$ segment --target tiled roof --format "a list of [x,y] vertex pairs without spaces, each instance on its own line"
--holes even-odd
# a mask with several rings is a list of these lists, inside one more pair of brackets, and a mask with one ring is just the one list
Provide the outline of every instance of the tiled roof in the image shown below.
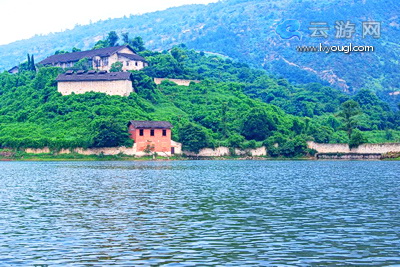
[[55,79],[59,82],[64,82],[85,81],[106,81],[127,80],[131,80],[131,73],[129,72],[110,72],[110,73],[103,71],[98,72],[94,71],[90,71],[86,72],[82,71],[72,72],[74,71],[69,71],[65,73],[58,75],[57,79]]
[[173,127],[171,123],[167,121],[137,121],[133,120],[129,122],[129,125],[133,125],[136,128],[147,128],[145,129],[152,128],[165,129],[169,129]]
[[12,73],[13,71],[17,71],[18,73],[19,67],[17,66],[15,66],[8,70],[9,73]]
[[147,62],[144,58],[136,54],[119,53],[118,53],[117,52],[118,56],[120,56],[136,61],[140,61]]
[[[42,65],[60,63],[72,62],[76,62],[80,60],[80,59],[87,58],[91,59],[96,56],[103,57],[109,56],[123,49],[124,48],[128,48],[133,51],[134,50],[127,45],[123,45],[125,46],[120,46],[108,47],[99,49],[84,51],[69,53],[54,55],[51,56],[45,59],[38,63],[39,64],[44,64]],[[135,59],[138,60],[145,61],[145,59],[144,58],[140,56],[135,54],[136,58],[137,57],[142,59]]]

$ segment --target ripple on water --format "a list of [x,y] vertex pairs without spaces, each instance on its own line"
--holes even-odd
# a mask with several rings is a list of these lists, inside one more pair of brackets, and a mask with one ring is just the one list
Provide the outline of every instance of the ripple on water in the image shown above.
[[283,161],[174,161],[170,162],[64,162],[50,163],[0,162],[0,265],[31,265],[38,264],[61,265],[171,265],[285,265],[400,265],[400,166],[398,162],[341,162],[317,161],[309,162]]

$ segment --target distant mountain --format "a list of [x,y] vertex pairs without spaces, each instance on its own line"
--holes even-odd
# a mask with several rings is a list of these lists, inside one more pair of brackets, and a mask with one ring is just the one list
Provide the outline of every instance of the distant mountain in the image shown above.
[[[104,38],[109,31],[114,30],[120,33],[129,32],[131,37],[141,36],[149,49],[158,50],[168,49],[177,44],[184,43],[190,48],[222,54],[255,66],[263,67],[274,75],[299,83],[317,81],[328,83],[345,91],[350,92],[365,88],[377,91],[387,96],[389,92],[400,91],[400,20],[399,16],[400,2],[396,0],[324,0],[316,2],[309,0],[256,0],[227,0],[207,5],[189,5],[146,14],[102,21],[63,32],[40,36],[6,45],[0,46],[0,68],[7,69],[24,60],[27,53],[35,55],[37,61],[51,55],[57,50],[69,50],[73,47],[89,50],[97,40]],[[319,46],[320,42],[324,46],[341,45],[374,46],[374,52],[358,53],[354,52],[349,54],[339,53],[297,52],[296,46]],[[335,21],[347,22],[355,27],[355,32],[351,39],[336,39]],[[381,37],[376,39],[368,35],[363,38],[362,22],[381,21]],[[329,28],[327,38],[314,38],[309,35],[314,31],[310,28],[314,22],[325,22]],[[299,28],[298,33],[301,38],[282,39],[285,32],[296,29],[296,22]]]

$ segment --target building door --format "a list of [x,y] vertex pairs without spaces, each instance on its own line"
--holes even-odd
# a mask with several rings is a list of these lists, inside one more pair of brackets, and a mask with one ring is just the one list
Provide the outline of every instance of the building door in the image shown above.
[[171,154],[175,154],[175,147],[171,147]]

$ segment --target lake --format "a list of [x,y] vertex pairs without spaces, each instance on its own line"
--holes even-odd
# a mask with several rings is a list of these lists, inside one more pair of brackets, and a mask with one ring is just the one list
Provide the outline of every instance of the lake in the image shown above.
[[400,162],[366,161],[182,161],[136,162],[0,162],[0,266],[47,264],[49,266],[75,265],[82,266],[100,266],[117,265],[121,266],[154,265],[180,266],[201,265],[246,266],[293,265],[301,266],[320,265],[391,265],[400,264]]

